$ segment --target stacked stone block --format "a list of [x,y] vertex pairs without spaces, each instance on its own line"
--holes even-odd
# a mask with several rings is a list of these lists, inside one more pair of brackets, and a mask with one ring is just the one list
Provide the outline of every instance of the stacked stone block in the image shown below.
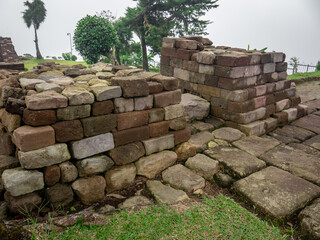
[[[186,129],[186,121],[184,115],[184,108],[181,102],[181,91],[178,87],[178,79],[144,72],[139,69],[126,69],[115,72],[111,67],[97,67],[90,69],[55,69],[51,66],[39,66],[37,70],[19,74],[19,86],[12,87],[2,86],[2,91],[11,90],[8,98],[1,98],[4,106],[0,110],[0,174],[3,184],[4,198],[12,213],[17,213],[22,204],[31,209],[45,198],[54,207],[67,205],[73,201],[75,195],[86,205],[102,200],[106,192],[111,192],[125,188],[133,184],[137,175],[152,179],[177,161],[177,154],[168,150],[183,142],[187,142],[190,137],[190,131]],[[41,75],[41,69],[45,70]]]
[[300,104],[301,100],[296,94],[296,89],[287,78],[287,64],[285,61],[285,54],[280,52],[276,52],[248,51],[244,49],[233,48],[221,46],[217,47],[211,46],[212,42],[208,42],[205,38],[195,37],[173,38],[164,38],[161,59],[161,74],[171,76],[180,79],[180,88],[199,95],[211,102],[211,114],[226,121],[226,125],[239,129],[249,135],[261,135],[274,129],[278,126],[284,125],[306,114],[306,109]]

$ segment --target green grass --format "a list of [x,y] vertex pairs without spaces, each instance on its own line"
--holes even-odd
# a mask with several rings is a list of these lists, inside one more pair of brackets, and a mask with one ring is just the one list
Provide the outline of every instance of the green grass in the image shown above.
[[25,67],[25,68],[29,70],[38,65],[38,63],[43,62],[54,62],[61,65],[72,65],[83,64],[84,66],[88,66],[88,64],[86,62],[82,61],[83,62],[71,61],[62,60],[44,59],[32,59],[30,60],[23,60],[22,62],[24,63]]
[[291,74],[293,75],[288,75],[288,77],[286,78],[293,80],[298,80],[308,78],[320,78],[320,71],[315,72],[301,73]]
[[245,209],[231,199],[223,195],[220,195],[216,198],[205,199],[202,204],[193,204],[191,208],[181,213],[177,213],[173,208],[165,206],[155,206],[139,211],[122,211],[116,214],[106,217],[106,224],[102,226],[85,226],[80,222],[72,226],[67,228],[61,233],[52,232],[49,234],[43,233],[37,238],[46,239],[72,239],[76,240],[85,239],[117,239],[121,240],[134,239],[230,239],[245,239],[249,240],[256,239],[286,239],[286,236],[282,236],[279,229],[270,225]]

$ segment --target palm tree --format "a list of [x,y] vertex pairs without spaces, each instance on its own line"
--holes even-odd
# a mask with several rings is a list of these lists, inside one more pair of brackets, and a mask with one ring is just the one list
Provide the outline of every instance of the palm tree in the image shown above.
[[46,10],[44,4],[41,0],[33,0],[33,2],[26,1],[24,4],[27,8],[23,13],[23,18],[28,28],[32,25],[34,27],[35,35],[35,40],[34,40],[36,48],[36,53],[37,59],[43,59],[39,49],[37,31],[39,28],[41,23],[45,20],[46,14]]

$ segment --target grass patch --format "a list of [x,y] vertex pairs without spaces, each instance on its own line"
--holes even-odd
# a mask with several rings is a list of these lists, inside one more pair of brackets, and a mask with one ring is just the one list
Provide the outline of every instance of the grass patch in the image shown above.
[[286,236],[282,236],[279,229],[270,225],[245,209],[231,199],[221,194],[216,198],[205,199],[202,204],[194,204],[192,208],[178,214],[173,208],[165,206],[155,206],[139,211],[122,211],[116,214],[106,217],[106,224],[102,226],[85,226],[80,223],[70,227],[66,228],[66,230],[60,233],[52,232],[49,234],[41,233],[41,236],[33,236],[43,239],[72,239],[76,240],[85,239],[173,239],[263,239],[286,239]]
[[22,62],[24,63],[25,67],[25,68],[29,70],[38,65],[38,63],[43,62],[54,62],[61,65],[74,65],[81,64],[87,67],[88,65],[87,63],[83,61],[79,62],[75,61],[59,60],[47,59],[32,59],[28,60],[23,60]]
[[300,73],[298,73],[290,75],[287,76],[287,79],[294,80],[299,80],[309,78],[320,78],[320,71],[318,71],[316,72]]

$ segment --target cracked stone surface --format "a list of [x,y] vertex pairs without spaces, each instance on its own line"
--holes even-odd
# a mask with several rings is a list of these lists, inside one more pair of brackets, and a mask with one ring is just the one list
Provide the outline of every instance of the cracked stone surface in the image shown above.
[[243,196],[267,214],[279,219],[285,218],[293,214],[304,207],[315,198],[320,195],[320,187],[317,186],[301,178],[295,176],[283,170],[271,166],[238,181],[233,184],[233,189],[239,194]]
[[256,136],[250,136],[232,143],[234,144],[233,145],[240,149],[241,149],[249,153],[258,157],[264,153],[277,146],[281,143],[275,139],[271,138],[264,137],[264,138]]
[[204,153],[208,156],[219,161],[219,162],[232,177],[238,178],[242,178],[247,176],[252,173],[256,172],[265,167],[266,167],[266,163],[254,156],[246,152],[236,148],[230,147],[222,147],[206,150]]
[[291,173],[299,177],[301,177],[318,185],[320,185],[320,159],[313,155],[308,154],[300,150],[295,149],[285,145],[281,145],[277,147],[262,155],[261,158],[266,161],[267,164],[275,166]]

